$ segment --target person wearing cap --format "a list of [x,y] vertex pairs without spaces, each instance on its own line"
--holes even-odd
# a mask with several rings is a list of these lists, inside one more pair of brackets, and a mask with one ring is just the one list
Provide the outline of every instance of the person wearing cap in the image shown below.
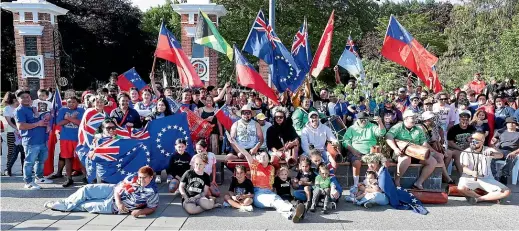
[[[310,106],[310,102],[311,103],[309,98],[304,98],[302,101],[301,106],[299,107],[293,112],[292,117],[293,124],[294,128],[299,136],[301,136],[302,131],[304,127],[305,127],[309,120],[309,113],[318,111],[315,108]],[[320,118],[324,117],[324,115],[320,115],[318,114]]]
[[507,102],[505,96],[501,95],[497,95],[494,100],[494,107],[495,105],[494,114],[495,118],[494,125],[495,123],[494,129],[497,130],[501,129],[505,127],[505,119],[514,115],[515,111],[513,108],[509,107]]
[[[238,121],[234,122],[231,128],[230,134],[230,138],[236,141],[237,144],[248,152],[254,155],[257,154],[264,141],[263,133],[260,124],[252,119],[253,115],[252,108],[248,105],[244,105],[241,109],[237,114],[241,117]],[[230,161],[240,159],[245,159],[245,156],[241,153],[237,147],[233,146],[234,152],[228,154],[225,160]]]
[[[508,177],[510,176],[510,171],[514,165],[516,161],[519,161],[519,131],[517,130],[518,124],[516,118],[512,117],[508,117],[505,121],[506,126],[505,130],[501,132],[497,132],[492,140],[492,144],[505,156],[501,159],[507,160],[505,166],[501,169],[500,182],[506,185],[508,181]],[[497,171],[493,162],[492,171],[495,176]],[[513,182],[514,184],[517,182]]]
[[[458,183],[458,189],[461,194],[465,196],[467,200],[470,204],[474,205],[482,201],[498,201],[509,196],[511,192],[510,189],[498,181],[494,179],[491,169],[491,162],[495,159],[500,159],[505,156],[496,149],[484,146],[485,134],[477,131],[476,133],[472,134],[470,147],[464,150],[461,155],[461,163],[463,167],[461,171],[461,176]],[[485,195],[480,195],[473,190],[478,189],[479,188],[489,193]]]
[[408,95],[407,97],[407,92],[406,88],[399,88],[397,97],[394,101],[396,105],[396,108],[402,112],[404,112],[410,104],[411,104]]
[[[409,110],[404,112],[404,121],[393,126],[388,132],[386,136],[386,141],[389,146],[394,152],[394,154],[398,156],[397,173],[394,180],[396,185],[400,187],[400,179],[405,173],[409,167],[412,161],[411,157],[406,155],[396,144],[395,139],[409,142],[413,144],[423,146],[431,150],[431,148],[427,141],[425,134],[416,124],[415,119],[416,114]],[[419,161],[420,164],[424,165],[420,175],[412,187],[422,190],[423,188],[422,183],[432,174],[437,163],[432,154],[428,159]],[[414,158],[414,162],[418,161]]]
[[[256,121],[260,124],[264,139],[266,139],[267,135],[267,131],[272,125],[270,122],[266,121],[267,117],[262,113],[260,113],[256,115]],[[264,141],[260,148],[264,150],[267,150],[267,145]]]
[[[468,99],[461,98],[455,103],[450,106],[454,108],[455,108],[455,120],[454,125],[460,124],[459,123],[459,114],[464,113],[466,113],[470,115],[471,118],[473,113],[469,110],[469,103]],[[457,107],[453,105],[457,104]]]
[[481,73],[475,73],[473,81],[470,82],[466,85],[477,94],[481,94],[482,93],[486,86],[485,81],[484,82],[481,78]]
[[445,156],[445,152],[443,144],[443,130],[435,120],[437,116],[431,111],[426,111],[421,114],[422,123],[418,124],[423,130],[426,136],[428,142],[431,147],[431,151],[435,151],[433,156],[438,163],[442,165],[442,176],[446,183],[454,183],[447,170],[447,167],[445,163],[450,163],[452,157],[446,158]]
[[324,161],[332,161],[333,158],[328,158],[330,154],[326,150],[326,142],[329,141],[338,148],[339,142],[329,127],[323,124],[322,125],[320,121],[319,114],[315,111],[313,111],[308,114],[308,122],[301,132],[301,146],[304,152],[304,155],[308,157],[310,154],[311,149],[310,146],[311,144],[317,150],[321,151],[322,157]]
[[[20,132],[22,139],[22,145],[26,155],[23,170],[23,179],[25,183],[24,189],[35,190],[42,188],[36,183],[52,183],[52,181],[43,177],[43,167],[48,155],[46,130],[50,120],[40,118],[33,110],[31,106],[31,101],[30,92],[18,90],[15,94],[20,104],[14,111],[14,116],[17,128]],[[36,177],[34,180],[33,173],[34,165],[36,165],[35,171]]]
[[412,94],[410,97],[411,104],[410,105],[407,109],[408,110],[410,110],[417,114],[421,114],[423,111],[420,105],[421,104],[420,99],[418,94]]
[[353,172],[354,186],[355,186],[359,183],[359,179],[361,167],[361,160],[362,156],[369,153],[372,146],[377,145],[377,138],[385,135],[386,131],[385,127],[380,117],[374,117],[374,120],[377,124],[369,122],[369,114],[365,112],[361,112],[357,115],[357,119],[353,125],[348,128],[344,136],[344,140],[341,144],[350,152],[349,158],[353,168]]
[[470,118],[470,114],[466,112],[463,112],[459,114],[460,119],[460,123],[450,128],[447,133],[448,149],[446,153],[448,161],[451,157],[453,159],[457,169],[461,170],[462,168],[460,161],[460,156],[462,151],[469,147],[470,143],[470,136],[477,130],[473,126],[469,124]]

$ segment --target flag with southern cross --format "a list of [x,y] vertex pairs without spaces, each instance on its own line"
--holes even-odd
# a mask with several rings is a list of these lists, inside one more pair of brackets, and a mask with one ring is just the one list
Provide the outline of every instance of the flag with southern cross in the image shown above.
[[[146,141],[135,139],[122,139],[119,137],[114,138],[110,137],[104,137],[106,138],[94,139],[94,148],[87,154],[87,158],[90,160],[85,166],[90,174],[89,177],[90,178],[98,173],[103,181],[114,184],[119,182],[129,175],[136,174],[139,169],[144,166],[149,166],[151,162],[151,153],[148,149],[149,145]],[[93,167],[92,163],[95,163],[97,171]]]
[[226,104],[225,103],[215,114],[215,115],[218,121],[227,131],[230,131],[233,123],[235,122],[230,118],[229,106]]
[[140,76],[136,71],[135,68],[131,68],[131,69],[118,76],[117,84],[121,90],[122,91],[124,91],[129,92],[130,88],[134,87],[138,89],[139,93],[142,89],[148,88],[148,85],[144,82]]
[[308,29],[306,17],[305,16],[304,22],[294,37],[292,45],[291,52],[293,56],[296,63],[301,71],[300,76],[308,73],[310,69],[310,65],[312,61],[312,55],[310,50],[310,46],[308,38]]
[[351,75],[355,76],[359,76],[359,77],[362,83],[365,78],[365,72],[359,55],[358,54],[357,49],[353,41],[349,35],[346,47],[341,56],[338,62],[338,65],[346,69]]
[[190,133],[190,130],[186,113],[175,113],[175,114],[151,121],[149,124],[148,129],[152,136],[150,139],[151,149],[151,167],[156,171],[160,171],[164,169],[169,165],[169,161],[175,152],[175,141],[178,139],[185,139],[187,144],[186,152],[192,155],[194,154],[194,149]]
[[201,45],[206,46],[224,54],[232,61],[233,57],[233,49],[220,34],[215,26],[207,14],[201,11],[199,11],[198,19],[197,24],[194,42]]
[[273,50],[274,50],[276,44],[275,41],[280,41],[273,29],[266,19],[261,9],[259,11],[246,40],[242,50],[259,58],[266,62],[268,64],[272,64],[274,60]]

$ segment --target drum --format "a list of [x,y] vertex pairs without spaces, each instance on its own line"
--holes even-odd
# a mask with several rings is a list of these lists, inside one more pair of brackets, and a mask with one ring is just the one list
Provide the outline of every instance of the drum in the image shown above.
[[331,129],[334,134],[339,141],[342,142],[344,138],[347,128],[343,121],[342,120],[339,116],[334,115],[330,117],[329,117],[325,124],[327,126]]
[[335,147],[331,142],[327,142],[326,146],[326,150],[336,162],[341,163],[343,163],[345,159],[342,155],[340,149],[342,147]]
[[434,192],[428,191],[414,190],[410,190],[411,193],[419,200],[424,204],[446,204],[448,201],[448,197],[447,193],[443,192]]
[[430,151],[428,148],[405,141],[398,140],[394,139],[397,145],[400,150],[403,150],[404,154],[409,156],[420,160],[424,160],[428,159],[430,155]]

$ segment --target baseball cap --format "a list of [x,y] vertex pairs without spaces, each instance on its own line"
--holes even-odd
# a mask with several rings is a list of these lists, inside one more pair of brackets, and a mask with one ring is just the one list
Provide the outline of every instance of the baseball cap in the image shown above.
[[399,94],[401,92],[406,92],[406,88],[399,88],[398,90]]
[[412,117],[414,117],[416,114],[411,110],[406,110],[403,114],[403,118]]
[[28,91],[22,90],[20,89],[15,92],[16,97],[20,97],[21,95],[26,93],[29,94],[31,93]]
[[427,120],[431,119],[435,117],[435,114],[431,111],[425,111],[424,113],[423,111],[422,118],[423,120]]
[[364,112],[360,112],[357,116],[358,119],[365,119],[369,118],[369,117],[368,113]]
[[318,117],[318,113],[315,111],[313,111],[309,113],[308,116],[309,120],[313,115],[317,115]]
[[260,113],[256,115],[256,119],[259,120],[265,120],[266,118],[266,116],[262,113]]
[[416,94],[412,94],[410,97],[411,100],[415,98],[421,98]]

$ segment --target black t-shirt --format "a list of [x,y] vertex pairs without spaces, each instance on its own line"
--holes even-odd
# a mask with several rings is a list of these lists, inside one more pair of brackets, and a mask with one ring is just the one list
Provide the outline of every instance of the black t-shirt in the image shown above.
[[182,177],[186,171],[190,170],[190,164],[191,158],[192,158],[190,154],[186,152],[185,153],[181,155],[175,152],[171,158],[168,166],[167,171],[168,174],[174,176],[172,177],[178,176]]
[[290,189],[291,185],[291,179],[289,178],[288,177],[286,181],[281,180],[280,178],[276,176],[274,182],[273,186],[276,190],[277,194],[281,196],[284,195],[291,195]]
[[519,132],[515,132],[503,131],[505,132],[499,134],[497,137],[500,141],[495,146],[502,150],[513,151],[517,150],[519,147]]
[[194,170],[190,170],[185,172],[181,179],[181,182],[185,183],[185,188],[184,188],[188,197],[193,197],[203,193],[204,187],[206,186],[210,186],[210,178],[208,174],[204,172],[203,175],[200,175],[196,174]]
[[231,191],[236,195],[240,195],[253,194],[254,192],[254,188],[253,184],[251,180],[247,178],[245,178],[244,182],[240,183],[238,183],[238,180],[234,177],[233,176],[229,189],[229,191]]
[[303,178],[307,178],[308,180],[308,182],[312,182],[312,184],[315,180],[316,175],[311,171],[308,173],[304,173],[300,171],[297,174],[296,178],[300,181],[302,177]]
[[462,148],[460,149],[465,149],[469,147],[470,143],[469,142],[469,137],[477,130],[471,125],[469,125],[466,129],[462,129],[459,124],[452,126],[448,131],[447,136],[447,140],[450,141],[454,141],[458,147]]

